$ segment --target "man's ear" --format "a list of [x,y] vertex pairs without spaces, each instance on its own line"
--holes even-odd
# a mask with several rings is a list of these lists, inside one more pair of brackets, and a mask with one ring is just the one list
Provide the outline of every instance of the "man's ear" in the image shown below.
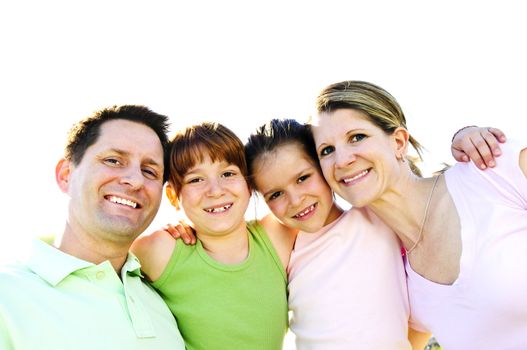
[[172,205],[178,210],[180,209],[179,202],[176,191],[170,183],[167,183],[165,190],[166,195]]
[[55,175],[56,181],[58,185],[62,192],[67,193],[69,188],[69,184],[70,176],[72,169],[72,162],[63,158],[58,161],[58,162],[55,168]]
[[394,148],[395,154],[397,159],[401,160],[405,158],[407,154],[410,134],[405,128],[401,127],[397,127],[392,134],[394,142],[395,150]]

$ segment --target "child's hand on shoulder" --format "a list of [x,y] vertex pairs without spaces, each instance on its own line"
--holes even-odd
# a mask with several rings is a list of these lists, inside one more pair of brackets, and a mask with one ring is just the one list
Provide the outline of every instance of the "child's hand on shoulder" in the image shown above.
[[173,238],[178,239],[182,239],[186,245],[194,245],[196,242],[196,237],[194,229],[188,224],[185,221],[181,220],[176,224],[168,224],[163,227],[162,230],[168,232]]
[[471,159],[477,167],[484,170],[489,167],[494,167],[496,163],[495,158],[501,155],[500,144],[506,142],[506,138],[504,133],[500,129],[488,127],[467,126],[459,130],[455,133],[452,141],[451,150],[454,159],[460,162],[467,162]]

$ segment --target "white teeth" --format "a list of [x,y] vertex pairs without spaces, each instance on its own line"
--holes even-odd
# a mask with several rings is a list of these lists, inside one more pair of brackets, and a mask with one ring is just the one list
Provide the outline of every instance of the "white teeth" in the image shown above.
[[366,175],[369,171],[370,170],[365,170],[363,171],[357,175],[351,178],[342,179],[344,183],[348,183],[353,181],[357,179]]
[[312,211],[313,210],[314,210],[315,205],[313,204],[302,212],[297,214],[296,216],[295,214],[295,217],[299,217],[300,218],[306,215]]
[[222,207],[212,208],[203,209],[207,212],[210,213],[219,213],[224,212],[230,208],[231,206],[232,208],[232,204],[229,204]]
[[137,207],[137,203],[126,199],[114,196],[111,196],[109,199],[111,202],[129,206],[133,208],[135,208]]

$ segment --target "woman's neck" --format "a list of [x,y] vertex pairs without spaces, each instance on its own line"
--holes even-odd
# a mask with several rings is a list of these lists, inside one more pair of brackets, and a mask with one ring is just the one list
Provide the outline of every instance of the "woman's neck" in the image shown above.
[[[377,216],[393,229],[401,241],[406,250],[410,250],[421,238],[424,220],[425,216],[429,216],[433,206],[430,206],[428,213],[425,213],[428,201],[433,199],[433,195],[432,190],[435,186],[436,178],[421,178],[409,173],[409,175],[403,177],[396,183],[377,200],[368,206]],[[437,195],[436,188],[433,192]]]

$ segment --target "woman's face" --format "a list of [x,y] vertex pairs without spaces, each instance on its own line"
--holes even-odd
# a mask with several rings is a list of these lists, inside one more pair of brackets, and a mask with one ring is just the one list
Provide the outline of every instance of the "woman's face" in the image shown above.
[[380,198],[389,189],[392,182],[396,178],[400,168],[398,159],[402,153],[399,140],[393,135],[389,135],[370,121],[365,113],[352,109],[338,109],[331,112],[324,112],[318,115],[318,119],[312,128],[320,163],[325,179],[334,191],[354,206],[361,207],[368,205]]
[[290,143],[278,147],[273,151],[258,157],[255,163],[254,181],[258,192],[262,195],[273,214],[286,226],[306,232],[315,232],[336,219],[342,211],[334,203],[332,191],[324,179],[317,165],[304,151],[301,145]]

